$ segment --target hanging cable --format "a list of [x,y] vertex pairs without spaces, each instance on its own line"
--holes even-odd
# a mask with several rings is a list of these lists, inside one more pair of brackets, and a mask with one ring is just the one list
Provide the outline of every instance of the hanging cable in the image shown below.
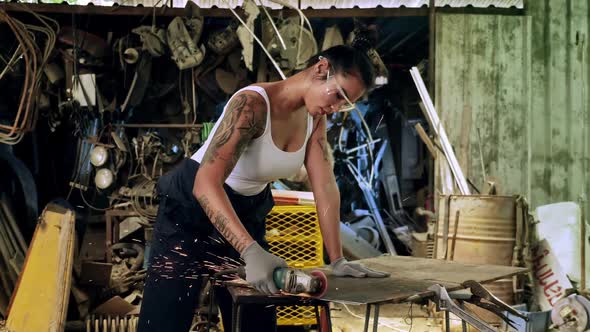
[[[5,22],[9,27],[13,33],[19,46],[13,56],[0,76],[1,79],[4,75],[6,70],[16,63],[22,58],[24,61],[25,75],[19,105],[12,125],[0,125],[0,143],[13,145],[19,143],[23,138],[25,133],[33,130],[37,117],[37,109],[34,100],[36,97],[42,75],[42,71],[50,56],[56,41],[56,34],[59,29],[59,24],[54,20],[42,15],[33,12],[29,9],[25,8],[25,10],[33,15],[41,24],[41,26],[25,24],[20,21],[9,16],[6,11],[0,9],[0,22]],[[45,44],[41,52],[41,48],[35,39],[35,32],[45,35]],[[48,22],[52,23],[54,27],[50,26]]]

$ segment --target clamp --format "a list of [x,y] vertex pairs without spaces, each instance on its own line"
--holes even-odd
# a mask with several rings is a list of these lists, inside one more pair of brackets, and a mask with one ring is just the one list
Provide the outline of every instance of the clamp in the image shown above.
[[[528,322],[529,317],[510,306],[492,294],[489,290],[479,283],[473,280],[469,280],[461,284],[466,288],[469,288],[472,294],[471,298],[468,301],[473,304],[494,313],[510,326],[516,329],[514,322],[503,313],[507,312]],[[481,302],[482,299],[488,302]]]
[[[503,313],[504,311],[528,321],[528,317],[508,305],[495,296],[479,283],[471,279],[461,284],[470,291],[465,290],[448,293],[445,287],[437,284],[433,285],[428,288],[432,293],[425,296],[433,298],[439,311],[445,311],[446,327],[446,331],[450,331],[449,313],[452,313],[460,318],[463,322],[463,330],[466,331],[465,321],[480,331],[489,332],[496,332],[496,330],[474,314],[466,310],[463,306],[463,302],[468,302],[487,310],[497,315],[509,325],[515,329],[514,322]],[[407,299],[413,301],[426,298],[424,296],[413,296]],[[457,299],[461,305],[456,304],[452,299]],[[482,299],[487,301],[482,303]]]

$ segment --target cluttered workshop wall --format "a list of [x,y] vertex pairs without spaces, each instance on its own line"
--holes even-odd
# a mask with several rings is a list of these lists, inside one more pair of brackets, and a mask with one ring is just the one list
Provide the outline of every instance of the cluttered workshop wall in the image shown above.
[[[587,38],[588,34],[589,4],[579,1],[555,2],[530,1],[528,11],[529,16],[469,15],[438,15],[436,39],[436,106],[466,176],[483,192],[487,192],[492,181],[500,194],[525,194],[533,207],[557,201],[578,201],[590,192],[589,160],[590,156],[590,118],[588,84],[589,71]],[[437,172],[438,181],[444,178]]]

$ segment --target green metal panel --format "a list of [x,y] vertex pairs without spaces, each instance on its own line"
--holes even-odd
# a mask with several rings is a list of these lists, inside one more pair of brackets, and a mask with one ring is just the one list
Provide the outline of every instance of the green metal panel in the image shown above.
[[464,14],[437,14],[436,41],[436,81],[435,104],[465,173],[478,187],[485,188],[479,154],[478,131],[481,135],[483,158],[488,178],[498,182],[500,194],[525,194],[533,206],[567,200],[576,201],[590,193],[590,102],[588,46],[590,6],[587,1],[535,1],[527,2],[527,16],[474,15]]
[[436,55],[436,81],[435,104],[465,174],[480,189],[486,189],[480,159],[480,144],[482,151],[483,159],[488,180],[498,181],[502,194],[525,193],[527,189],[527,158],[526,149],[528,134],[527,119],[529,110],[530,78],[530,18],[521,16],[477,15],[461,14],[441,14],[437,16]]
[[579,197],[590,193],[590,144],[589,75],[588,39],[589,33],[590,6],[587,0],[569,0],[567,1],[529,1],[527,11],[532,18],[532,112],[534,116],[531,120],[532,137],[531,194],[537,205],[552,202],[568,200],[576,201]]

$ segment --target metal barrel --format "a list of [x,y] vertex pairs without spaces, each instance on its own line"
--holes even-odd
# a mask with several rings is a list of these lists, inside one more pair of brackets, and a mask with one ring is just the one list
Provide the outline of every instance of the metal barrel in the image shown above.
[[[464,263],[500,265],[511,266],[516,242],[518,204],[515,196],[461,195],[441,195],[439,201],[438,224],[437,222],[435,257]],[[504,279],[487,284],[486,287],[495,295],[510,305],[514,303],[514,293],[512,279]],[[479,315],[491,324],[500,322],[496,318],[483,310],[476,310]]]

